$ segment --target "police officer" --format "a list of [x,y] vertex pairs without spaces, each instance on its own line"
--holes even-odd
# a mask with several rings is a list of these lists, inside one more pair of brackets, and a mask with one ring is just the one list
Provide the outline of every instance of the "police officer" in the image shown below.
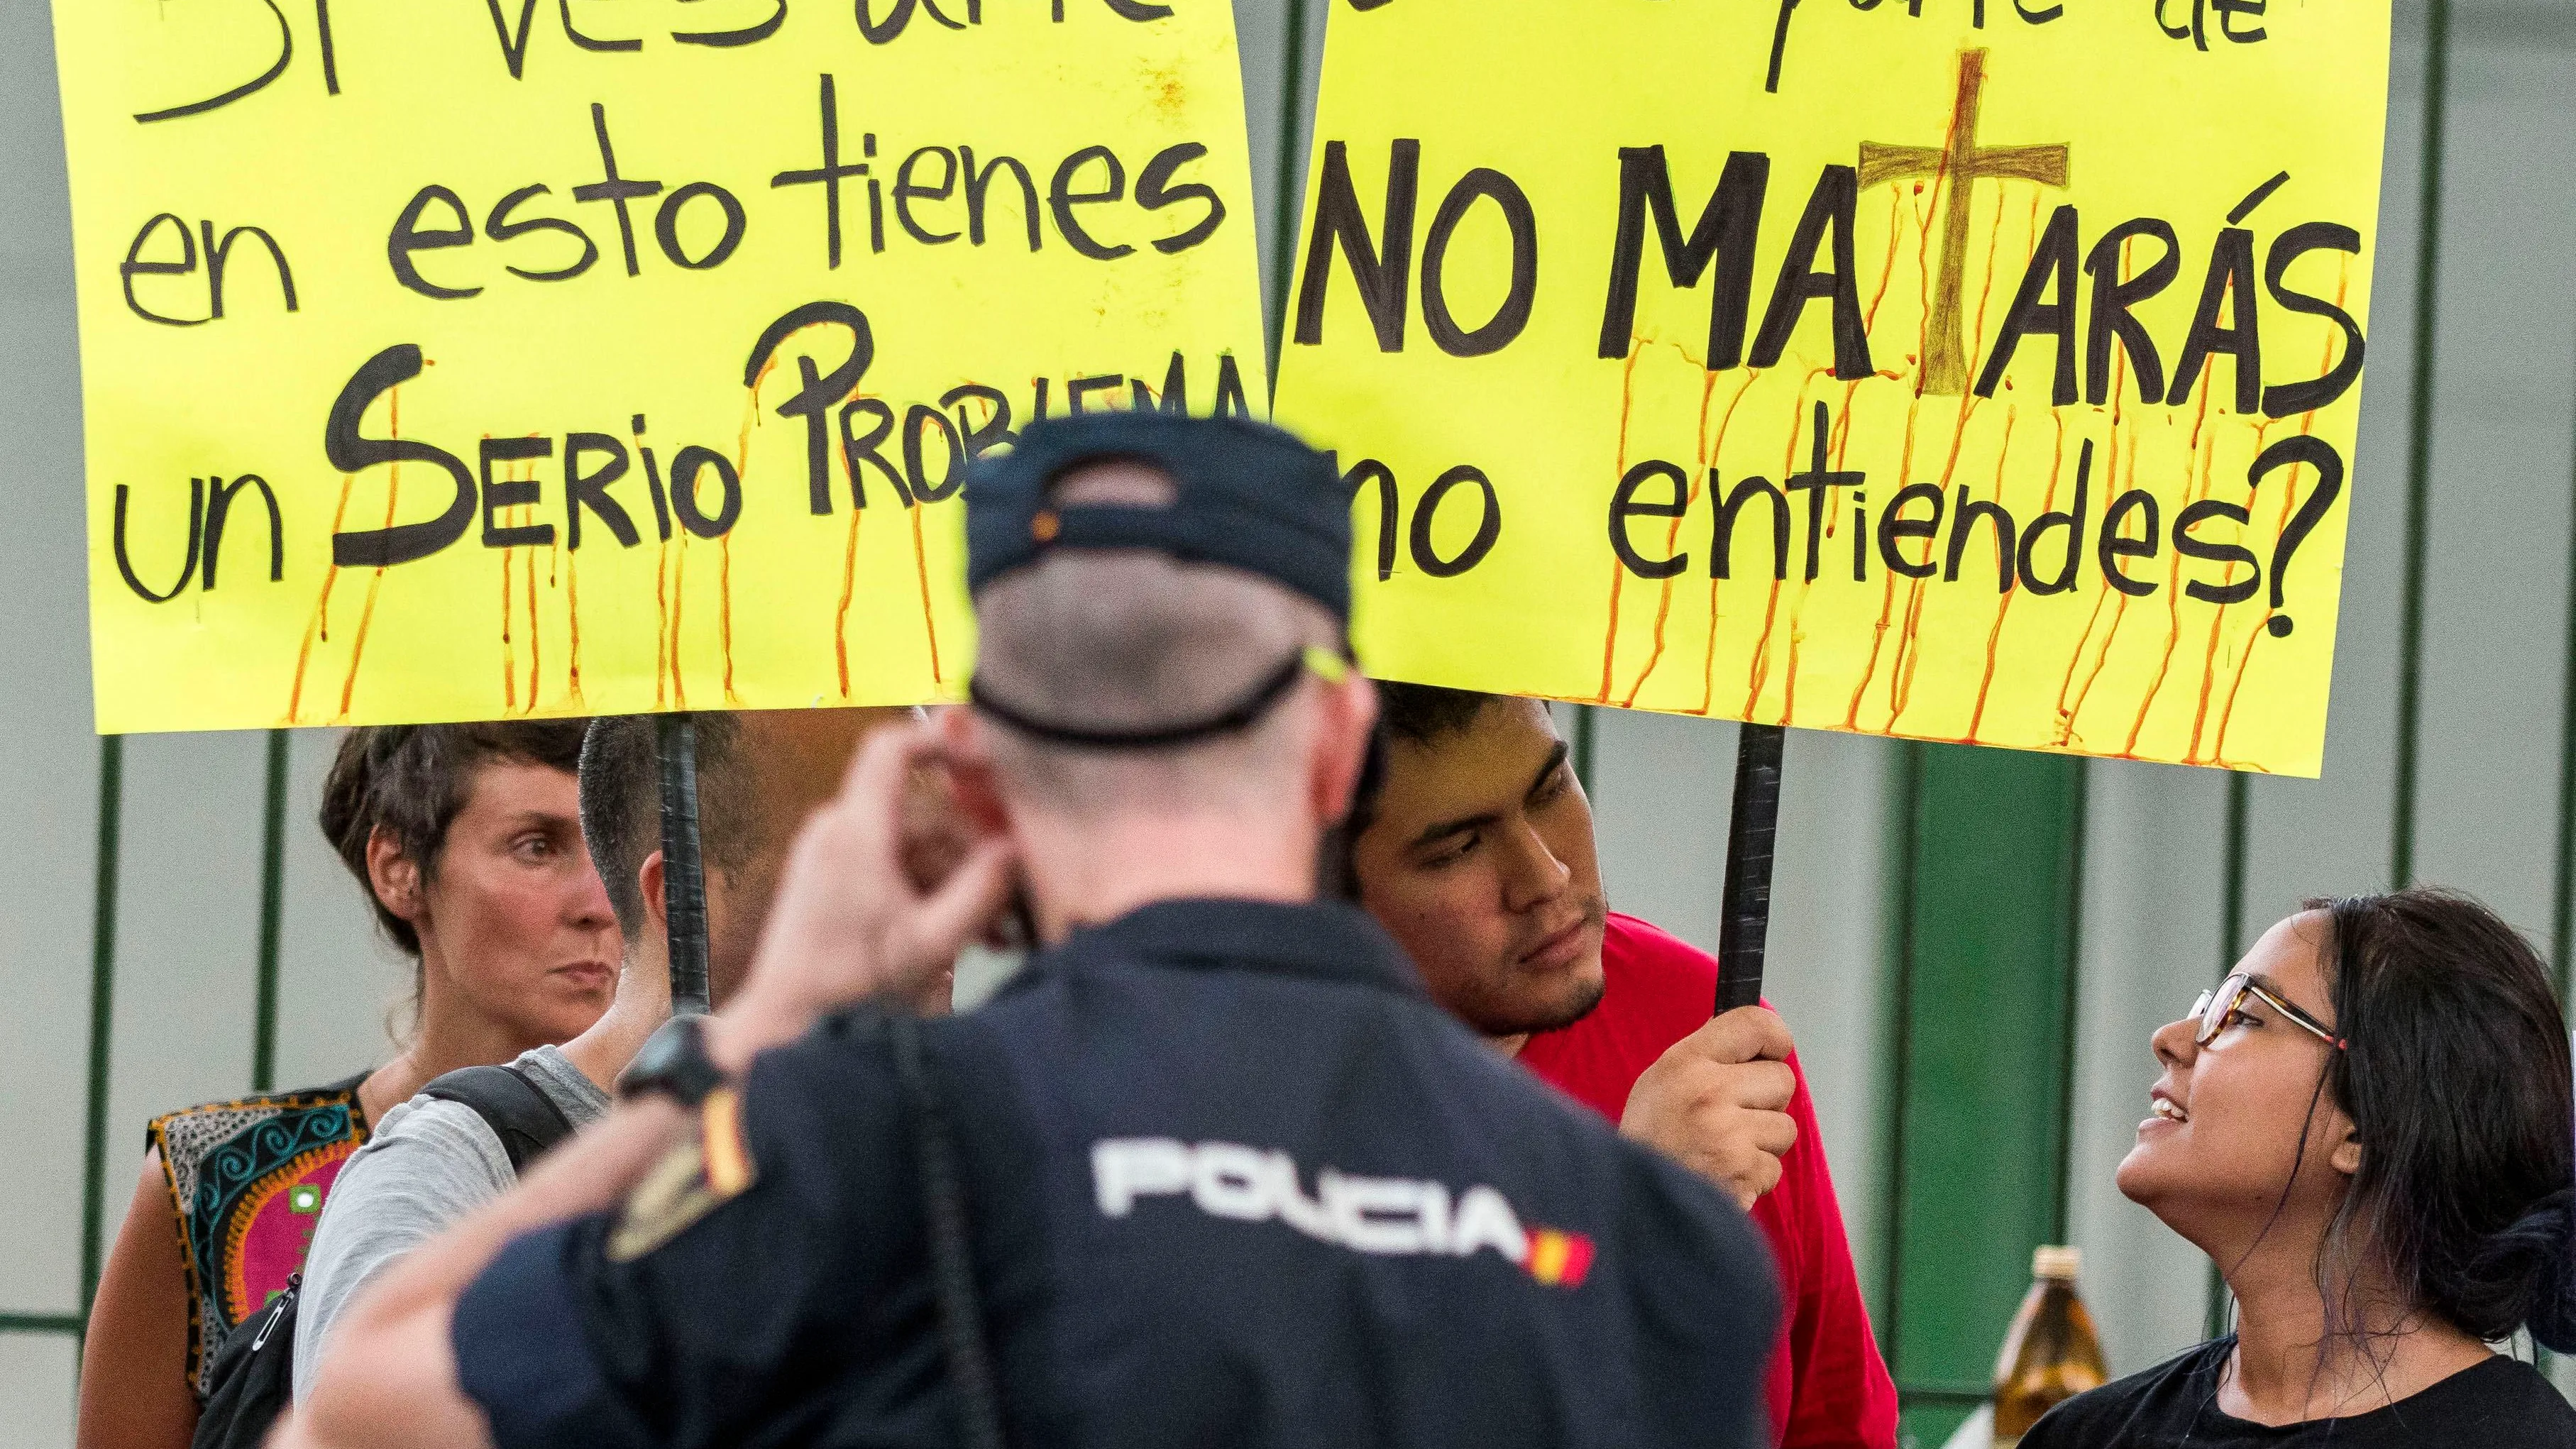
[[[1750,1442],[1776,1307],[1764,1250],[1740,1213],[1703,1182],[1558,1100],[1431,1004],[1397,947],[1357,909],[1315,900],[1317,845],[1348,803],[1375,713],[1371,686],[1347,668],[1348,498],[1327,458],[1257,424],[1125,414],[1042,423],[969,478],[969,568],[982,642],[971,704],[901,738],[881,733],[800,843],[751,978],[726,1012],[657,1041],[624,1086],[629,1102],[495,1206],[418,1254],[353,1310],[287,1443],[385,1446],[866,1445],[1734,1445]],[[929,1024],[849,1008],[940,969],[1015,893],[1047,949],[984,1011]],[[899,794],[907,771],[942,765],[989,836],[948,880],[925,893],[902,874]]]

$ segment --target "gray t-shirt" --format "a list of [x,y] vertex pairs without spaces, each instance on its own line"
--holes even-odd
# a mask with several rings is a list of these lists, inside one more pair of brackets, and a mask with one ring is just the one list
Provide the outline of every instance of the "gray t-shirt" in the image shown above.
[[[481,1116],[465,1105],[421,1095],[390,1109],[366,1144],[344,1164],[331,1189],[305,1261],[294,1335],[293,1392],[298,1403],[308,1396],[331,1326],[363,1287],[410,1251],[510,1189],[516,1180],[503,1144]],[[514,1063],[577,1128],[605,1116],[611,1099],[552,1045],[524,1052]]]

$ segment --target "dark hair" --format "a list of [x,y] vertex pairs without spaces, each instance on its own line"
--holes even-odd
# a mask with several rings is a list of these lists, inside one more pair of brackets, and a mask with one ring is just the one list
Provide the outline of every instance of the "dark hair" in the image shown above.
[[1380,710],[1375,742],[1355,791],[1346,829],[1352,841],[1369,828],[1385,776],[1385,749],[1394,742],[1420,747],[1470,731],[1487,707],[1505,696],[1438,686],[1382,681],[1376,684]]
[[[638,876],[643,861],[661,846],[660,775],[655,716],[602,717],[591,724],[579,757],[580,805],[585,839],[622,930],[631,937],[645,929],[647,916]],[[694,714],[702,860],[711,869],[738,871],[749,861],[755,840],[750,775],[738,717],[720,713]]]
[[1394,742],[1424,747],[1449,736],[1469,732],[1487,707],[1505,696],[1429,685],[1376,681],[1379,718],[1345,818],[1323,841],[1319,874],[1324,891],[1338,898],[1356,902],[1360,895],[1355,853],[1357,839],[1370,828],[1385,781],[1388,751]]
[[480,767],[496,760],[537,764],[572,773],[577,766],[585,719],[356,728],[343,738],[323,790],[318,824],[360,884],[381,931],[404,953],[417,959],[421,948],[414,927],[390,911],[376,894],[367,864],[369,842],[378,829],[389,832],[402,856],[418,865],[424,883],[434,879],[450,827],[467,802]]
[[[2524,1326],[2553,1351],[2576,1349],[2576,1284],[2571,1284],[2571,1241],[2576,1241],[2576,1108],[2571,1108],[2570,1043],[2549,972],[2528,941],[2484,905],[2463,893],[2419,887],[2390,894],[2306,902],[2332,919],[2325,964],[2337,1030],[2350,1044],[2327,1064],[2325,1085],[2355,1124],[2362,1164],[2320,1251],[2320,1282],[2331,1257],[2348,1270],[2365,1261],[2386,1275],[2409,1302],[2483,1341],[2498,1341]],[[2359,1317],[2330,1301],[2332,1315],[2349,1326]]]
[[1506,696],[1437,686],[1383,681],[1377,685],[1381,708],[1380,725],[1392,739],[1415,745],[1428,745],[1450,735],[1463,734],[1472,728],[1485,709]]

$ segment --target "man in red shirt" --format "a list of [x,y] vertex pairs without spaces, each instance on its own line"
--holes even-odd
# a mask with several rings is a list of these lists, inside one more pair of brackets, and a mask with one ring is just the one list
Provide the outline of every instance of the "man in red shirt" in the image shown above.
[[1898,1400],[1867,1319],[1812,1106],[1787,1026],[1765,1005],[1712,1018],[1717,961],[1649,924],[1605,909],[1588,803],[1545,706],[1535,701],[1400,684],[1381,684],[1385,745],[1352,815],[1343,886],[1409,950],[1434,998],[1552,1085],[1736,1195],[1765,1234],[1778,1262],[1786,1310],[1766,1389],[1777,1443],[1785,1449],[1895,1449]]

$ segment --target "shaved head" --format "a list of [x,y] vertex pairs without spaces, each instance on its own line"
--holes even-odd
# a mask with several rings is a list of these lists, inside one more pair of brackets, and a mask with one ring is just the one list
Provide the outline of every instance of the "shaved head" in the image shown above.
[[[1244,699],[1283,664],[1311,646],[1341,651],[1341,630],[1327,609],[1279,585],[1235,569],[1188,563],[1146,550],[1063,549],[990,583],[977,595],[979,685],[1056,723],[1092,730],[1142,730],[1207,719]],[[1074,817],[1150,803],[1209,807],[1286,782],[1302,752],[1293,746],[1306,723],[1295,692],[1247,729],[1166,748],[1112,751],[1056,745],[1005,727],[995,729],[994,762],[1011,793],[1032,807]],[[1053,501],[1072,507],[1168,506],[1174,485],[1159,472],[1132,462],[1114,461],[1076,469],[1055,486]]]

